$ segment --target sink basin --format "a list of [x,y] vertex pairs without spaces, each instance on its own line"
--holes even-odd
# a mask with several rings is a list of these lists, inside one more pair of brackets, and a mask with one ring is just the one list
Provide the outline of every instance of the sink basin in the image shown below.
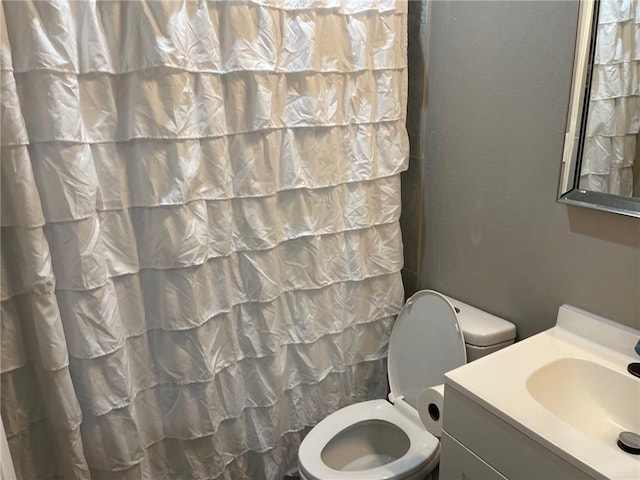
[[526,384],[528,390],[535,400],[560,419],[593,438],[600,440],[610,445],[616,442],[620,432],[629,431],[640,433],[640,381],[633,377],[591,361],[578,358],[562,358],[540,368],[530,375]]

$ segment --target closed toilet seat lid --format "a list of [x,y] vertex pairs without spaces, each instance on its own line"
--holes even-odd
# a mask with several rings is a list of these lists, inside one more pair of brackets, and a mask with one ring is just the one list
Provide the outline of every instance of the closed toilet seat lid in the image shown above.
[[[386,400],[373,400],[355,404],[342,408],[326,417],[311,430],[304,439],[300,446],[298,454],[299,468],[305,479],[375,480],[402,476],[424,467],[439,457],[439,440],[424,429],[422,425],[412,421]],[[370,469],[355,471],[334,470],[326,465],[322,458],[322,453],[325,447],[341,432],[361,422],[374,422],[378,420],[389,422],[402,430],[408,436],[410,443],[409,450],[400,458],[382,466]]]
[[447,298],[435,291],[424,290],[416,293],[406,301],[396,321],[390,338],[388,357],[388,374],[391,393],[389,397],[392,402],[401,396],[411,407],[416,408],[418,396],[426,388],[444,383],[444,374],[467,363],[464,337],[458,322],[456,311]]

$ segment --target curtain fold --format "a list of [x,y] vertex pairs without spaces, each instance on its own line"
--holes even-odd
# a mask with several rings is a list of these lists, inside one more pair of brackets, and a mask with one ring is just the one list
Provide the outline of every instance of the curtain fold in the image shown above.
[[393,321],[403,302],[399,174],[407,168],[406,103],[406,4],[392,0],[311,0],[78,2],[50,1],[2,2],[0,31],[1,133],[1,413],[17,473],[21,478],[278,479],[294,464],[298,444],[310,426],[343,405],[386,395],[386,350]]
[[634,196],[634,179],[633,170],[637,154],[637,137],[640,132],[640,85],[639,81],[640,59],[640,2],[636,0],[600,0],[592,84],[590,94],[587,127],[581,169],[579,188],[624,196]]

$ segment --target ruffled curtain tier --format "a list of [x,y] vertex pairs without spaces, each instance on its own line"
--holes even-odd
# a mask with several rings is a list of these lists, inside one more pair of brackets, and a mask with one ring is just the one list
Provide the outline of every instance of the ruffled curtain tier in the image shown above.
[[636,148],[637,136],[640,131],[640,3],[636,0],[623,1],[603,0],[600,4],[594,61],[586,133],[581,167],[580,188],[625,196],[634,196],[633,169],[637,153]]

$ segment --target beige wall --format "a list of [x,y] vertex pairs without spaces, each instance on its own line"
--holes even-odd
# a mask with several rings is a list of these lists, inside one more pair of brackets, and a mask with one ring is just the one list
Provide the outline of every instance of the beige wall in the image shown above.
[[[428,39],[428,66],[425,102],[418,96],[419,69],[411,65],[409,127],[412,143],[411,168],[403,179],[405,243],[410,244],[405,253],[409,262],[405,274],[409,288],[433,288],[515,322],[521,339],[552,326],[559,306],[565,302],[640,329],[640,220],[555,202],[571,77],[577,7],[575,2],[451,2],[435,1],[431,6]],[[421,42],[414,37],[420,28],[410,28],[410,57],[420,56]],[[426,119],[410,109],[423,102],[426,106]],[[406,227],[418,223],[419,233]]]

